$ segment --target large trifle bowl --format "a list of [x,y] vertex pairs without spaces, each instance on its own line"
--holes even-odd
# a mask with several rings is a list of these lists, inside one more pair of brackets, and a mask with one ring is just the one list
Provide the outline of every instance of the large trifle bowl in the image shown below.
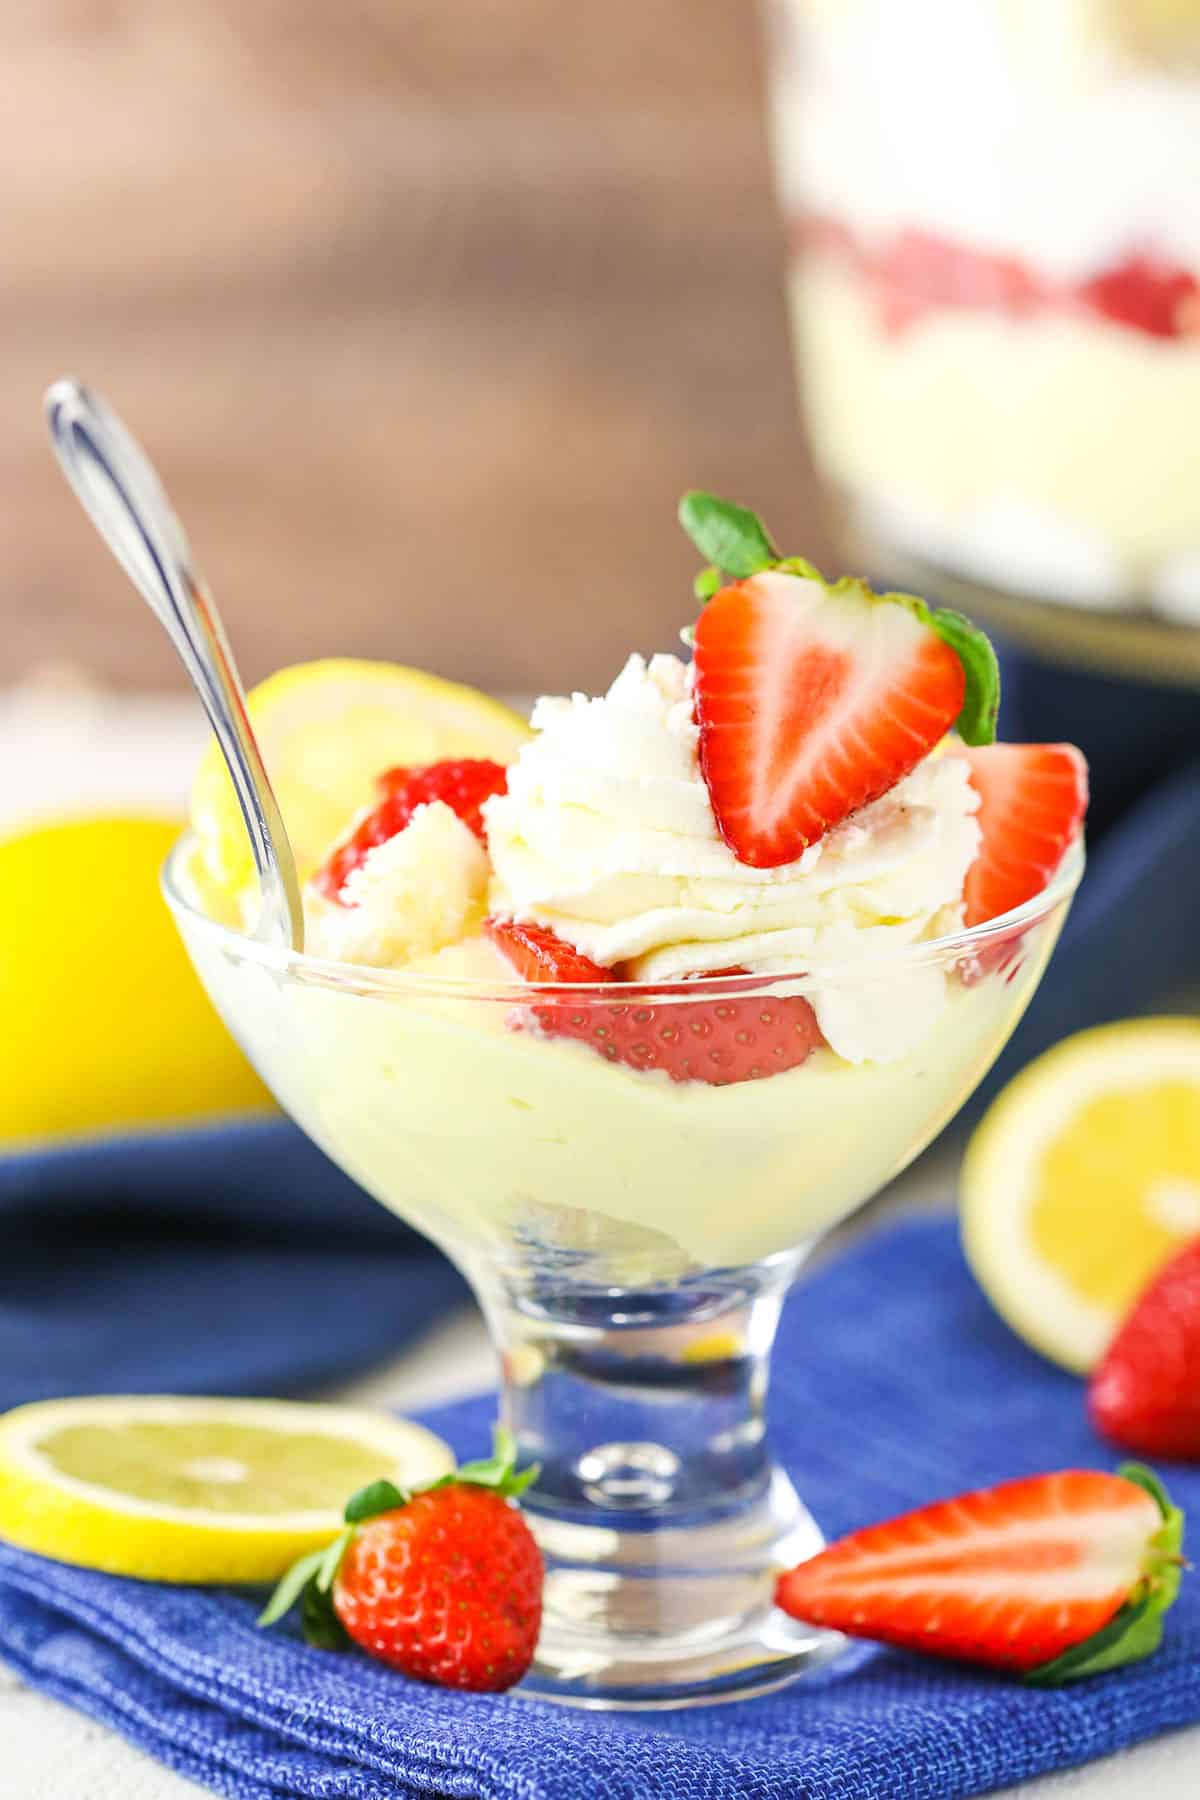
[[[521,1691],[585,1705],[674,1705],[752,1692],[788,1680],[827,1657],[833,1641],[773,1609],[774,1575],[820,1547],[820,1530],[771,1452],[765,1421],[769,1353],[783,1296],[811,1247],[915,1156],[957,1111],[1007,1041],[1041,978],[1083,867],[1077,843],[1043,892],[1011,913],[928,941],[894,944],[801,973],[563,986],[480,976],[464,956],[458,975],[434,977],[325,959],[266,945],[207,916],[189,876],[195,841],[183,839],[165,871],[165,894],[196,967],[219,1012],[285,1109],[326,1153],[382,1203],[435,1240],[466,1274],[483,1308],[500,1358],[502,1415],[541,1472],[524,1502],[547,1561],[545,1616],[538,1658]],[[833,1020],[846,1021],[879,1052],[851,1062],[829,1046]]]
[[774,158],[790,238],[790,298],[812,451],[842,520],[843,544],[856,561],[964,607],[1045,656],[1180,682],[1200,671],[1200,524],[1192,484],[1200,422],[1200,211],[1194,198],[1200,145],[1200,3],[1133,0],[907,0],[768,0]]

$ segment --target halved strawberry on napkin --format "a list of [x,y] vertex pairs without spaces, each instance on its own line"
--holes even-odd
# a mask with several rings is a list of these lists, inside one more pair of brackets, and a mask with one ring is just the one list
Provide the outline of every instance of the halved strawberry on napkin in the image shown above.
[[1013,1671],[1035,1685],[1056,1685],[1142,1659],[1159,1646],[1163,1616],[1176,1599],[1181,1575],[1183,1518],[1152,1471],[1129,1463],[1116,1474],[1075,1469],[1017,1479],[941,1501],[851,1534],[779,1578],[776,1604],[797,1619],[905,1649]]

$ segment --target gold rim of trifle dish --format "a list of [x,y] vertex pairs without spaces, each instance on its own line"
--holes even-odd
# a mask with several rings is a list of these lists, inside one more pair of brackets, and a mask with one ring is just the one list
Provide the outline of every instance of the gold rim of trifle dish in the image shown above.
[[[694,1001],[700,996],[756,992],[785,984],[790,992],[801,993],[832,976],[872,983],[894,971],[969,959],[991,944],[1039,922],[1075,893],[1085,868],[1083,833],[1078,834],[1048,885],[1024,904],[983,923],[934,938],[873,951],[868,959],[821,959],[819,970],[692,977],[640,982],[570,983],[570,993],[577,1001],[620,999],[651,993],[668,1003]],[[184,868],[197,840],[189,831],[175,843],[163,867],[160,885],[169,908],[217,948],[296,980],[384,996],[417,992],[449,998],[502,1001],[510,1004],[540,989],[562,993],[564,983],[515,980],[505,984],[476,978],[409,974],[405,969],[385,969],[321,958],[249,935],[212,919],[186,892]]]

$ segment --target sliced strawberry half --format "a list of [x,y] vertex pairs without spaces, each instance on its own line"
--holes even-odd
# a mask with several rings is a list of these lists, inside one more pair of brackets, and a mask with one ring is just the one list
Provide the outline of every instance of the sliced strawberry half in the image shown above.
[[695,630],[695,699],[701,766],[720,833],[740,861],[755,868],[786,865],[850,814],[889,790],[912,770],[954,724],[963,707],[966,679],[960,657],[944,638],[902,603],[875,596],[859,581],[831,586],[796,575],[770,571],[726,587],[704,608]]
[[975,748],[956,747],[955,753],[967,761],[971,780],[981,800],[977,816],[982,835],[981,846],[967,876],[964,893],[966,924],[977,925],[1018,907],[1044,890],[1079,830],[1088,802],[1087,764],[1081,752],[1070,744],[1036,745],[994,744]]
[[1129,1464],[1119,1475],[1079,1469],[1018,1479],[944,1500],[850,1535],[779,1578],[776,1602],[795,1618],[896,1646],[1022,1672],[1049,1684],[1139,1658],[1158,1644],[1161,1615],[1176,1596],[1183,1520],[1151,1473]]
[[618,979],[613,970],[600,965],[584,955],[549,929],[530,923],[522,923],[500,918],[488,918],[484,924],[484,931],[507,958],[517,975],[524,981],[568,984],[613,982]]
[[505,791],[507,771],[502,765],[484,758],[443,761],[420,767],[396,767],[376,778],[381,802],[362,820],[313,877],[313,884],[322,895],[340,904],[345,881],[373,849],[404,831],[418,807],[441,800],[484,842],[485,836],[481,810],[485,800]]
[[[824,1040],[811,1005],[801,996],[778,997],[730,992],[691,1001],[665,1000],[661,989],[629,982],[627,1000],[557,997],[530,1004],[526,1015],[543,1036],[580,1042],[601,1057],[639,1071],[663,1071],[673,1082],[701,1082],[718,1087],[761,1078],[799,1066]],[[620,976],[586,958],[545,928],[490,918],[484,928],[523,979],[550,983],[617,982]],[[718,970],[712,978],[743,975],[743,969]],[[513,1022],[515,1029],[526,1029],[525,1012],[516,1013]]]

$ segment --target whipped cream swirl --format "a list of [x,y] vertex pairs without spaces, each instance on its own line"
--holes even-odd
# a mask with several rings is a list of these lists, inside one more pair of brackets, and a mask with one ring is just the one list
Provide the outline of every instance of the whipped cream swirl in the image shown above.
[[781,868],[758,869],[740,863],[720,836],[700,770],[689,668],[674,656],[632,656],[604,697],[542,698],[531,715],[536,734],[509,769],[508,792],[487,802],[485,818],[494,871],[490,910],[545,925],[596,961],[647,982],[736,967],[756,972],[809,974],[823,984],[813,1004],[830,1047],[849,1060],[892,1060],[920,1040],[944,1002],[944,978],[938,969],[915,965],[873,984],[870,966],[904,944],[940,934],[960,923],[963,882],[978,847],[977,800],[961,758],[931,755],[898,785]]

